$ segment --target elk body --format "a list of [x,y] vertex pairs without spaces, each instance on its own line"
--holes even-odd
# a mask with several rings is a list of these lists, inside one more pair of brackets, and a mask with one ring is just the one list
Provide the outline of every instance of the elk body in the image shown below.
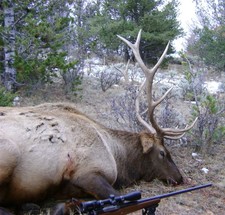
[[39,202],[48,198],[63,199],[67,199],[73,197],[77,198],[91,195],[97,199],[106,198],[111,194],[118,194],[116,189],[121,187],[130,185],[135,182],[141,180],[150,181],[156,178],[174,184],[178,184],[182,182],[182,176],[163,143],[163,138],[178,138],[193,126],[195,122],[190,126],[184,129],[179,129],[159,128],[153,115],[154,108],[163,100],[164,96],[157,101],[152,101],[152,82],[155,73],[165,55],[166,50],[155,67],[150,70],[146,67],[140,57],[139,50],[139,45],[141,32],[140,30],[136,43],[132,44],[123,38],[120,38],[124,41],[131,47],[139,64],[146,75],[146,80],[140,88],[140,92],[146,87],[149,99],[149,104],[148,109],[150,124],[144,121],[139,111],[139,95],[136,102],[137,116],[140,122],[146,127],[147,131],[139,133],[134,133],[109,129],[86,116],[70,105],[64,104],[45,104],[33,107],[26,107],[0,108],[0,206],[19,205],[28,202]]

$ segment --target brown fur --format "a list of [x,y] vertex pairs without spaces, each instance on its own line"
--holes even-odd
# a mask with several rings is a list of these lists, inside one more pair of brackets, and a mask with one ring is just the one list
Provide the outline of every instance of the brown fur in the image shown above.
[[25,202],[39,202],[50,197],[58,199],[75,197],[77,198],[92,194],[95,198],[106,198],[111,194],[118,194],[114,188],[124,187],[142,179],[148,181],[157,178],[175,183],[180,183],[182,178],[168,151],[163,144],[162,140],[156,136],[145,132],[141,133],[133,133],[109,129],[91,119],[80,112],[70,105],[60,104],[46,104],[33,107],[9,108],[0,108],[0,205],[19,205]]

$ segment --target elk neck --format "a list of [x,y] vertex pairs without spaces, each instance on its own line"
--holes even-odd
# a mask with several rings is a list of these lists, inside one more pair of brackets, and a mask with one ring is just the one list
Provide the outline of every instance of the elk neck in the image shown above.
[[134,133],[126,131],[113,130],[109,130],[110,136],[112,136],[113,141],[111,145],[115,160],[116,161],[118,174],[116,182],[114,186],[117,188],[125,187],[135,183],[143,178],[145,173],[146,168],[150,169],[152,165],[148,162],[149,163],[145,162],[145,154],[143,154],[143,149],[141,143],[140,134],[138,133]]

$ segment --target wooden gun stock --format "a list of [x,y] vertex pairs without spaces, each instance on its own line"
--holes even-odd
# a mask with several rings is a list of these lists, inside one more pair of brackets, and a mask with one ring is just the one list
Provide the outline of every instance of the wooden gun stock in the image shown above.
[[157,207],[160,201],[160,199],[157,199],[148,201],[144,202],[141,202],[137,201],[137,203],[127,204],[120,207],[109,207],[104,209],[98,213],[96,214],[113,215],[123,215],[131,213],[140,210],[144,210],[145,208],[146,212],[143,212],[149,215],[152,214],[154,214]]

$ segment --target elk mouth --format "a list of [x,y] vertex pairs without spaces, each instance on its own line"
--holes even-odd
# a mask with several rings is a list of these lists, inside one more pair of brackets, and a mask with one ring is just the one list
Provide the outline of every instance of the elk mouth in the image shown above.
[[171,178],[167,179],[166,182],[167,184],[176,186],[178,183],[178,182]]
[[183,183],[183,179],[182,176],[180,180],[179,178],[179,181],[174,180],[173,178],[169,178],[162,180],[165,184],[170,185],[171,185],[175,186]]

